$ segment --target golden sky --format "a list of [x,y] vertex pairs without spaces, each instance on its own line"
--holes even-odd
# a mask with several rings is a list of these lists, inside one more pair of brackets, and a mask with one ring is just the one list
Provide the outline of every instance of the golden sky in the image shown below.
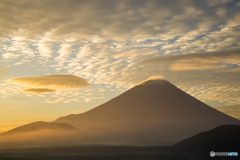
[[235,117],[240,119],[240,8],[240,2],[236,0],[203,0],[199,1],[185,0],[115,0],[22,0],[0,0],[0,7],[0,111],[0,132],[25,123],[40,120],[51,121],[61,116],[80,113],[88,110],[118,95],[152,76],[162,77],[203,102]]

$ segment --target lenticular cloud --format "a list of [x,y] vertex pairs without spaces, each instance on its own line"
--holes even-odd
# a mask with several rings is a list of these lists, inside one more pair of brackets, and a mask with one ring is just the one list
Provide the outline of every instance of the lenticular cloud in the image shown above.
[[23,91],[21,92],[34,93],[32,92],[39,94],[49,92],[53,92],[59,90],[72,90],[85,88],[89,86],[91,84],[84,79],[76,76],[70,75],[47,75],[49,76],[30,77],[16,78],[7,80],[6,82],[12,84],[25,87],[28,87],[28,89],[21,90]]
[[45,88],[27,88],[29,89],[24,89],[20,91],[23,93],[27,93],[36,94],[49,93],[54,92],[57,90]]

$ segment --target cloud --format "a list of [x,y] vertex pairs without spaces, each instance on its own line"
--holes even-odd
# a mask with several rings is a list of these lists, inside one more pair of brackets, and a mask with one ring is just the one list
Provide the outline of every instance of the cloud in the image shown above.
[[0,75],[4,74],[6,72],[10,70],[7,68],[3,68],[1,69],[0,70]]
[[239,99],[240,93],[240,89],[239,84],[233,84],[232,82],[228,83],[223,83],[221,79],[218,79],[218,77],[215,79],[210,80],[214,83],[209,82],[205,83],[195,83],[195,85],[191,84],[186,84],[178,86],[178,87],[194,97],[210,105],[211,106],[227,105],[239,105],[240,103],[240,97]]
[[[139,85],[143,84],[148,81],[151,80],[163,79],[165,77],[161,75],[153,75],[155,76],[151,76],[149,77],[145,80],[139,83]],[[159,83],[159,82],[158,81],[158,83]],[[161,82],[160,81],[160,83],[161,83]]]
[[207,0],[209,1],[209,5],[210,5],[214,6],[223,4],[228,3],[234,1],[232,0]]
[[152,80],[159,79],[163,79],[165,77],[161,75],[155,75],[150,77],[146,80]]
[[31,88],[22,90],[22,92],[33,93],[38,93],[53,92],[57,90],[72,90],[85,88],[89,86],[91,84],[84,79],[76,76],[70,75],[49,75],[47,76],[31,77],[17,78],[6,80],[6,82],[12,84],[25,87],[29,87]]
[[52,104],[57,103],[63,103],[64,102],[64,98],[62,97],[58,98],[56,100],[52,101],[47,99],[41,103],[48,103]]
[[240,105],[226,105],[224,106],[212,106],[215,108],[220,111],[229,115],[240,120]]
[[215,70],[228,71],[228,69],[231,71],[239,71],[239,70],[235,68],[240,68],[240,49],[233,49],[229,50],[220,51],[190,54],[179,55],[169,56],[164,56],[152,58],[139,62],[138,64],[144,65],[149,64],[169,64],[170,68],[170,70],[175,71],[183,71],[204,70]]
[[175,71],[184,71],[201,70],[209,70],[224,69],[224,66],[220,66],[222,65],[218,64],[222,61],[213,61],[206,59],[192,58],[194,59],[184,60],[180,60],[176,62],[171,65],[170,70]]
[[147,48],[143,48],[145,49],[135,49],[122,52],[114,55],[115,58],[122,58],[130,56],[145,55],[154,54],[159,52],[158,50],[154,50]]
[[11,52],[7,52],[3,54],[2,53],[2,57],[5,59],[17,59],[20,55],[15,54]]
[[[43,1],[30,1],[20,0],[16,1],[10,0],[12,2],[4,1],[0,1],[0,6],[5,9],[0,11],[2,25],[0,25],[0,45],[2,56],[1,62],[7,63],[7,67],[17,65],[26,67],[22,64],[34,62],[39,68],[46,67],[46,72],[51,73],[51,69],[63,73],[71,74],[88,79],[91,83],[125,87],[130,85],[134,85],[152,75],[163,75],[168,80],[177,84],[182,84],[191,82],[208,83],[215,83],[216,71],[222,73],[217,73],[218,81],[225,83],[231,82],[238,83],[239,76],[235,73],[239,71],[238,58],[237,54],[225,54],[225,56],[215,55],[211,57],[210,51],[227,49],[240,46],[240,20],[239,3],[226,0],[221,1],[211,0],[194,1],[184,0],[179,1],[169,0],[140,0],[122,1],[100,0],[96,1],[74,0],[60,0],[57,4],[55,0]],[[33,85],[26,87],[33,88],[45,88],[58,90],[69,87],[68,82],[65,87],[53,85]],[[10,88],[18,86],[8,85],[0,92],[4,93],[21,94]],[[140,65],[137,62],[147,58],[152,58],[151,62]],[[193,53],[198,53],[203,52],[207,52],[206,56],[202,53],[198,55]],[[1,94],[8,97],[11,94]],[[163,56],[161,55],[176,55],[174,56]]]
[[29,89],[24,89],[20,91],[23,93],[27,93],[36,94],[49,93],[54,92],[57,90],[45,88],[27,88]]
[[75,102],[79,102],[80,100],[79,101],[79,96],[76,98],[72,98],[68,96],[67,98],[61,97],[54,100],[46,99],[43,101],[40,102],[43,103],[47,103],[51,104],[58,103],[66,103]]

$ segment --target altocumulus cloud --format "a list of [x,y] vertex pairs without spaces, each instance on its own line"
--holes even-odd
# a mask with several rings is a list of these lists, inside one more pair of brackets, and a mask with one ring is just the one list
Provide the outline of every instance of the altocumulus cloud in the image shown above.
[[30,88],[21,90],[21,92],[39,94],[53,92],[57,91],[58,90],[72,90],[85,88],[89,86],[91,84],[84,79],[76,76],[70,75],[47,75],[49,76],[30,77],[16,78],[7,80],[6,82],[12,84],[25,87],[29,87]]

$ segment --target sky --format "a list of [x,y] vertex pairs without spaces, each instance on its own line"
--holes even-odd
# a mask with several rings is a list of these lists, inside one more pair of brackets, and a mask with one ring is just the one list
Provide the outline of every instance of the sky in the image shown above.
[[233,117],[240,119],[240,0],[234,0],[177,0],[77,0],[0,0],[0,7],[0,129],[0,133],[15,127],[35,121],[53,121],[59,117],[71,114],[78,114],[89,110],[113,98],[150,77],[155,76],[166,79],[184,91],[205,103]]

